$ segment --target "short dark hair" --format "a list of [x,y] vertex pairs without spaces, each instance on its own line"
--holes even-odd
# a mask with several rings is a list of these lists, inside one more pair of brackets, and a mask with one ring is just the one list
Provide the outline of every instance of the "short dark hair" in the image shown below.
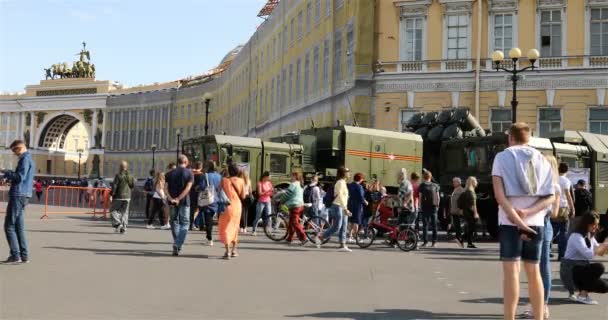
[[515,142],[522,144],[528,143],[530,139],[530,128],[528,124],[524,122],[520,122],[512,124],[509,130],[509,134]]
[[206,171],[209,172],[215,172],[216,170],[215,162],[211,160],[210,160],[206,162]]
[[343,166],[342,166],[337,169],[337,179],[345,179],[347,176],[348,169]]
[[354,176],[353,180],[356,182],[362,181],[364,179],[364,175],[361,173],[356,173]]
[[152,176],[156,175],[155,174],[155,170],[153,169],[149,171],[149,174]]
[[24,141],[20,140],[15,140],[10,144],[9,149],[13,149],[13,148],[21,145],[25,145]]
[[193,169],[198,170],[202,169],[203,167],[203,165],[201,161],[196,161],[193,165]]
[[577,185],[583,186],[586,185],[586,181],[583,179],[581,179],[577,181]]
[[166,168],[168,169],[172,169],[172,168],[176,167],[176,166],[175,162],[170,162],[167,166]]
[[260,179],[261,182],[262,180],[262,179],[266,177],[270,177],[270,172],[268,171],[264,171],[261,176]]
[[596,223],[600,219],[598,214],[593,212],[591,213],[587,213],[581,216],[574,228],[573,232],[579,233],[580,234],[584,236],[587,235],[589,226]]
[[420,179],[420,175],[416,172],[412,172],[410,176],[410,179],[416,181],[414,180],[418,180]]
[[569,171],[569,167],[567,163],[563,162],[562,162],[559,164],[558,171],[560,175],[568,172]]
[[228,165],[228,173],[230,177],[235,177],[239,175],[240,170],[236,164],[232,163]]

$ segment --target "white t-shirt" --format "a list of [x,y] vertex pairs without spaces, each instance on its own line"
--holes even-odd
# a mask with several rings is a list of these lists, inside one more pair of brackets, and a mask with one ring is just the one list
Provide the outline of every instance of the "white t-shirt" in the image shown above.
[[567,193],[570,192],[572,184],[569,179],[564,176],[560,176],[559,179],[559,184],[561,189],[560,196],[560,208],[567,208],[568,206],[567,197]]
[[[521,196],[517,197],[507,197],[514,209],[523,209],[531,207],[540,198],[529,196]],[[546,213],[546,209],[538,212],[538,213],[527,216],[523,221],[529,226],[544,226],[544,218]],[[497,157],[493,163],[492,176],[504,177],[505,176],[513,173],[506,172],[503,163],[501,163],[501,159],[507,159],[503,158]],[[498,217],[499,225],[505,225],[514,226],[515,224],[511,222],[503,208],[499,206]]]

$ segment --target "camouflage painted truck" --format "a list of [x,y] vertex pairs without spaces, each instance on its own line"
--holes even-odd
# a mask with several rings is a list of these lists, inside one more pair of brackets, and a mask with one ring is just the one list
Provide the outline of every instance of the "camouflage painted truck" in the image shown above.
[[291,178],[291,172],[302,171],[302,145],[268,142],[256,138],[222,135],[208,135],[185,140],[182,145],[182,150],[191,162],[199,161],[212,160],[221,167],[225,167],[230,159],[248,173],[252,181],[258,181],[264,171],[270,171],[273,185],[278,186],[288,183]]
[[364,174],[367,180],[377,179],[392,193],[396,193],[398,185],[398,174],[401,168],[405,168],[409,172],[422,172],[422,153],[423,149],[422,138],[415,134],[341,125],[334,127],[314,128],[302,130],[299,134],[290,134],[279,137],[272,138],[271,141],[299,144],[303,146],[303,172],[309,176],[315,173],[321,174],[321,179],[326,182],[334,181],[338,167],[343,166],[349,168],[352,174],[359,172]]

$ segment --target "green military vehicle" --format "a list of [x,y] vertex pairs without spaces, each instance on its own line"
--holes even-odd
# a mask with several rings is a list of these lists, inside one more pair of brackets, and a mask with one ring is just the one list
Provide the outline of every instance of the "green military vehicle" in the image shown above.
[[267,142],[257,138],[222,135],[210,135],[185,140],[182,145],[183,152],[191,162],[199,161],[212,160],[221,167],[225,167],[230,160],[249,174],[250,179],[255,182],[259,180],[263,172],[269,171],[273,185],[280,186],[289,182],[291,178],[291,173],[295,171],[302,171],[302,146],[294,144]]
[[[484,137],[457,139],[442,142],[440,151],[439,182],[447,200],[452,190],[452,178],[459,177],[464,181],[468,176],[475,176],[478,180],[478,210],[486,224],[488,232],[493,236],[497,236],[498,214],[498,206],[493,194],[491,171],[493,161],[497,153],[505,149],[508,145],[508,136],[503,133],[497,133]],[[559,162],[569,163],[571,174],[579,173],[570,180],[584,179],[589,183],[591,192],[593,193],[594,207],[597,211],[603,214],[608,211],[608,136],[583,132],[568,131],[555,133],[549,138],[531,138],[530,145],[545,154],[555,155]],[[447,206],[448,201],[444,201]]]
[[303,170],[305,174],[320,173],[323,181],[334,181],[338,167],[344,166],[350,169],[351,173],[363,173],[368,181],[375,178],[379,180],[390,192],[396,192],[398,174],[403,167],[409,172],[422,172],[422,138],[418,135],[414,134],[342,125],[334,127],[314,128],[302,130],[299,134],[289,134],[279,137],[272,138],[271,141],[299,144],[303,146]]

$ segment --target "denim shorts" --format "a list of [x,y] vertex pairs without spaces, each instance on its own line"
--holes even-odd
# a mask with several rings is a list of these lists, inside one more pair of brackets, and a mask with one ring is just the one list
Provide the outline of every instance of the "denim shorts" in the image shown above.
[[503,261],[517,261],[522,260],[526,262],[538,264],[540,261],[542,249],[543,231],[544,231],[542,226],[536,226],[530,227],[537,232],[537,236],[534,239],[527,241],[522,240],[518,228],[514,226],[502,225],[499,227],[500,259]]

